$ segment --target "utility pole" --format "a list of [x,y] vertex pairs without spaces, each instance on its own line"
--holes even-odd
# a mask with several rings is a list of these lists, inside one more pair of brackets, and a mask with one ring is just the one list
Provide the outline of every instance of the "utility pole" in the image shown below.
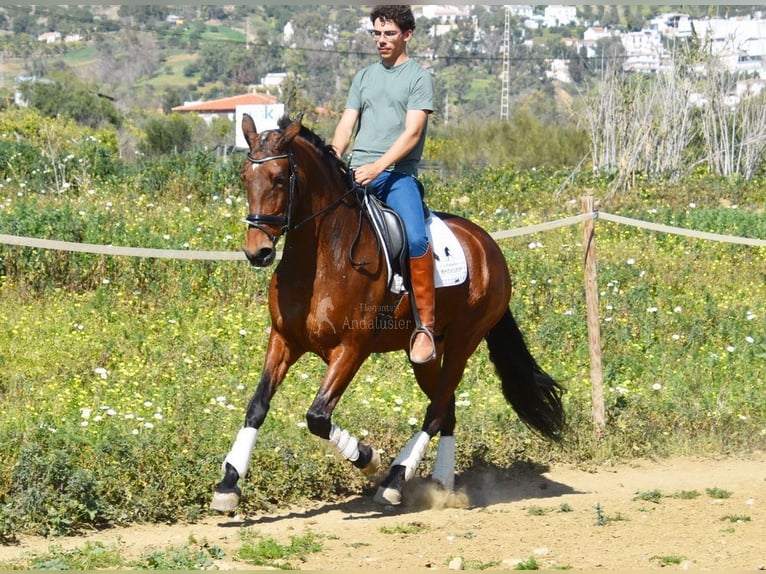
[[500,116],[501,120],[507,120],[509,117],[509,101],[510,79],[510,7],[505,5],[505,15],[503,45],[502,46],[503,52],[501,93]]

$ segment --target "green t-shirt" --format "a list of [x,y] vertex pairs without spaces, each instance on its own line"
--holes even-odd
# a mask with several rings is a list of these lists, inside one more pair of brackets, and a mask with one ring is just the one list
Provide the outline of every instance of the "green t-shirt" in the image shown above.
[[[353,168],[372,162],[382,156],[405,129],[406,111],[411,110],[420,110],[433,111],[434,90],[432,76],[411,58],[400,65],[388,68],[379,62],[366,67],[358,72],[352,82],[347,101],[346,107],[361,112],[354,141],[350,165]],[[423,150],[426,134],[425,128],[420,141],[409,154],[388,168],[389,170],[417,176],[418,166]]]

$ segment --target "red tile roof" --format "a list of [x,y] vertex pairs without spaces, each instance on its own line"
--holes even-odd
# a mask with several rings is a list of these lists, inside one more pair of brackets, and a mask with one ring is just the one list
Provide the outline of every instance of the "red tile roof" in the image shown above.
[[231,112],[235,112],[238,105],[269,105],[278,103],[278,99],[272,95],[251,93],[236,96],[197,103],[173,107],[171,111],[183,112],[220,113]]

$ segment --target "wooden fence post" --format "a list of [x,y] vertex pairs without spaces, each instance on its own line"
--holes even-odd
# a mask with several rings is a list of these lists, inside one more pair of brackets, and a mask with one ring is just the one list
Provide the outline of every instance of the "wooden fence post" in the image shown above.
[[[602,355],[598,306],[598,292],[596,266],[595,239],[595,226],[593,218],[586,218],[583,224],[583,244],[585,259],[584,271],[587,314],[587,325],[590,361],[590,372],[592,391],[592,416],[596,434],[600,437],[605,431],[605,416],[603,380]],[[583,196],[582,201],[583,213],[590,214],[594,213],[594,200],[592,196]]]

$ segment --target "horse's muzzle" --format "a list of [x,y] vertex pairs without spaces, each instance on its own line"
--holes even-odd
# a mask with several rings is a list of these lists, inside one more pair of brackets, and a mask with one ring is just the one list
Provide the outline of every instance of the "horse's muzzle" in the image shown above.
[[256,267],[265,267],[270,265],[275,260],[276,254],[276,249],[273,247],[262,247],[253,252],[246,249],[243,250],[247,259],[250,263],[252,265]]

